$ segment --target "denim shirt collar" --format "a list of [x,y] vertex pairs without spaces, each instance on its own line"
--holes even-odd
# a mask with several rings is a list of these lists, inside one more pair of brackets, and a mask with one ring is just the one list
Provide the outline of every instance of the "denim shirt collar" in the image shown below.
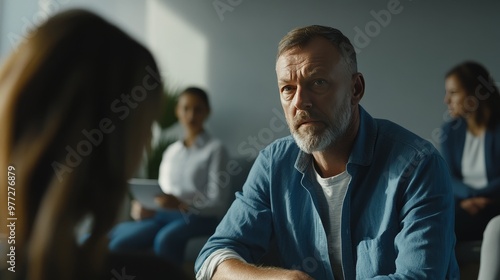
[[[373,157],[375,144],[377,133],[377,128],[374,120],[365,110],[361,105],[359,105],[360,123],[357,135],[347,164],[353,164],[367,166],[371,164]],[[304,175],[309,166],[311,165],[312,155],[304,152],[300,150],[295,163],[295,168]]]
[[361,105],[359,105],[360,117],[360,125],[358,131],[351,154],[348,163],[350,163],[364,166],[368,166],[372,163],[375,146],[377,135],[377,127],[376,123],[372,117],[367,113]]

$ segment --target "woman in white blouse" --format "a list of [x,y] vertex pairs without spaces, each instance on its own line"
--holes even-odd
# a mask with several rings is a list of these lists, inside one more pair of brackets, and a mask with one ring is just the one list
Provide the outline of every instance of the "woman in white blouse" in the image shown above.
[[478,240],[482,239],[483,232],[490,219],[500,213],[500,98],[498,89],[487,70],[481,65],[475,62],[465,62],[451,69],[446,76],[445,85],[446,91],[444,101],[448,106],[449,112],[452,119],[444,124],[441,147],[443,156],[447,161],[450,168],[456,201],[456,229],[457,241]]
[[170,145],[164,153],[160,167],[159,178],[159,183],[165,195],[158,197],[156,201],[163,209],[156,211],[144,208],[137,202],[133,200],[131,215],[136,221],[122,223],[112,232],[110,240],[110,250],[120,252],[135,252],[153,249],[156,255],[181,266],[185,247],[189,239],[198,236],[211,235],[228,207],[230,195],[230,188],[220,175],[227,161],[227,154],[221,142],[211,137],[204,129],[204,123],[210,114],[210,107],[207,93],[200,88],[189,87],[180,94],[176,108],[176,114],[185,131],[184,138]]

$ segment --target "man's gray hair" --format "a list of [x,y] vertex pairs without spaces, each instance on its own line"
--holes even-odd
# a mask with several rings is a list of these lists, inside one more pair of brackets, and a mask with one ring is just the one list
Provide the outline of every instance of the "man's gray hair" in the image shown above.
[[324,38],[333,44],[338,50],[350,75],[357,73],[357,62],[355,49],[348,38],[339,30],[331,27],[316,25],[315,25],[293,29],[282,38],[279,44],[277,58],[289,50],[297,47],[301,48],[306,46],[312,39],[319,37]]

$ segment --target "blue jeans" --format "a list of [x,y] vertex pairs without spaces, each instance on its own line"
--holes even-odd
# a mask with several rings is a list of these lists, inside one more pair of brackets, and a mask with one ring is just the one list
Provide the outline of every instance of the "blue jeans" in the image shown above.
[[184,259],[184,250],[189,239],[200,236],[208,236],[213,234],[219,221],[216,217],[206,217],[178,211],[158,211],[156,215],[150,218],[139,221],[130,221],[119,224],[110,232],[109,239],[110,237],[109,249],[113,252],[128,252],[144,252],[152,249],[156,255],[180,266]]

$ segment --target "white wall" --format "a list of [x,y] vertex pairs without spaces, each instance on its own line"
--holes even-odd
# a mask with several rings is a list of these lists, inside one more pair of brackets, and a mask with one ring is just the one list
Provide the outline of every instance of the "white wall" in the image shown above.
[[[358,59],[359,69],[365,76],[367,87],[362,104],[373,116],[391,119],[431,141],[433,131],[441,126],[446,108],[442,102],[444,93],[443,76],[448,69],[466,59],[473,59],[482,63],[489,69],[496,80],[500,82],[500,60],[498,54],[500,47],[500,2],[494,1],[452,1],[415,1],[407,0],[359,1],[237,0],[155,0],[148,2],[155,7],[148,14],[148,22],[154,22],[156,30],[164,30],[161,35],[154,33],[147,36],[163,36],[162,41],[149,39],[155,52],[175,52],[176,60],[163,64],[175,81],[189,81],[190,73],[176,70],[185,68],[179,61],[189,64],[191,68],[203,67],[208,76],[205,82],[213,100],[214,113],[209,123],[211,131],[227,143],[233,156],[250,157],[258,147],[268,143],[273,138],[288,134],[279,121],[280,106],[274,70],[276,47],[281,37],[292,28],[312,24],[321,24],[337,27],[347,35],[359,49]],[[193,29],[190,33],[201,34],[204,39],[208,61],[200,63],[198,57],[185,48],[192,42],[167,35],[177,27],[160,15],[162,8],[182,19]],[[193,82],[198,82],[198,76],[192,76]],[[224,11],[218,13],[214,5]],[[386,17],[387,13],[391,14],[390,20]]]
[[[170,87],[179,88],[193,84],[205,87],[211,95],[213,110],[208,126],[210,131],[225,142],[233,156],[249,158],[260,148],[275,138],[288,134],[288,130],[283,123],[274,70],[276,46],[282,36],[292,28],[312,24],[330,25],[341,29],[359,49],[358,59],[359,69],[365,76],[367,87],[362,104],[373,116],[391,119],[425,138],[432,140],[432,132],[441,125],[446,108],[443,104],[443,75],[450,68],[466,59],[476,60],[484,64],[491,72],[496,81],[500,81],[500,61],[498,53],[500,49],[500,1],[451,0],[435,1],[399,0],[360,1],[304,0],[166,0],[39,0],[52,2],[60,10],[76,6],[89,8],[108,18],[152,49],[162,68],[162,74]],[[38,0],[0,0],[3,4],[0,11],[0,59],[13,49],[6,35],[13,32],[22,33],[24,18],[32,18],[38,11]],[[381,10],[388,11],[388,3],[393,3],[391,18],[375,19]]]
[[[4,30],[5,21],[3,17],[0,17],[0,34],[4,34],[5,31]],[[4,0],[0,0],[0,16],[5,9],[4,4]],[[2,56],[2,51],[3,47],[2,47],[4,39],[0,35],[0,59]]]
[[36,14],[38,10],[38,4],[37,0],[1,0],[0,5],[0,57],[0,61],[9,53],[12,51],[19,41],[25,36],[28,29],[33,26],[33,22],[37,22],[38,19]]
[[147,1],[139,0],[46,0],[44,1],[60,2],[64,2],[63,9],[76,8],[82,8],[91,10],[99,14],[123,29],[140,42],[145,43],[145,22],[146,24],[145,15],[145,7]]
[[10,52],[14,51],[17,45],[27,34],[30,29],[44,21],[49,15],[72,8],[83,8],[91,10],[103,16],[108,20],[119,26],[125,30],[132,36],[145,44],[145,2],[133,0],[28,0],[0,0],[0,60],[5,58]]

